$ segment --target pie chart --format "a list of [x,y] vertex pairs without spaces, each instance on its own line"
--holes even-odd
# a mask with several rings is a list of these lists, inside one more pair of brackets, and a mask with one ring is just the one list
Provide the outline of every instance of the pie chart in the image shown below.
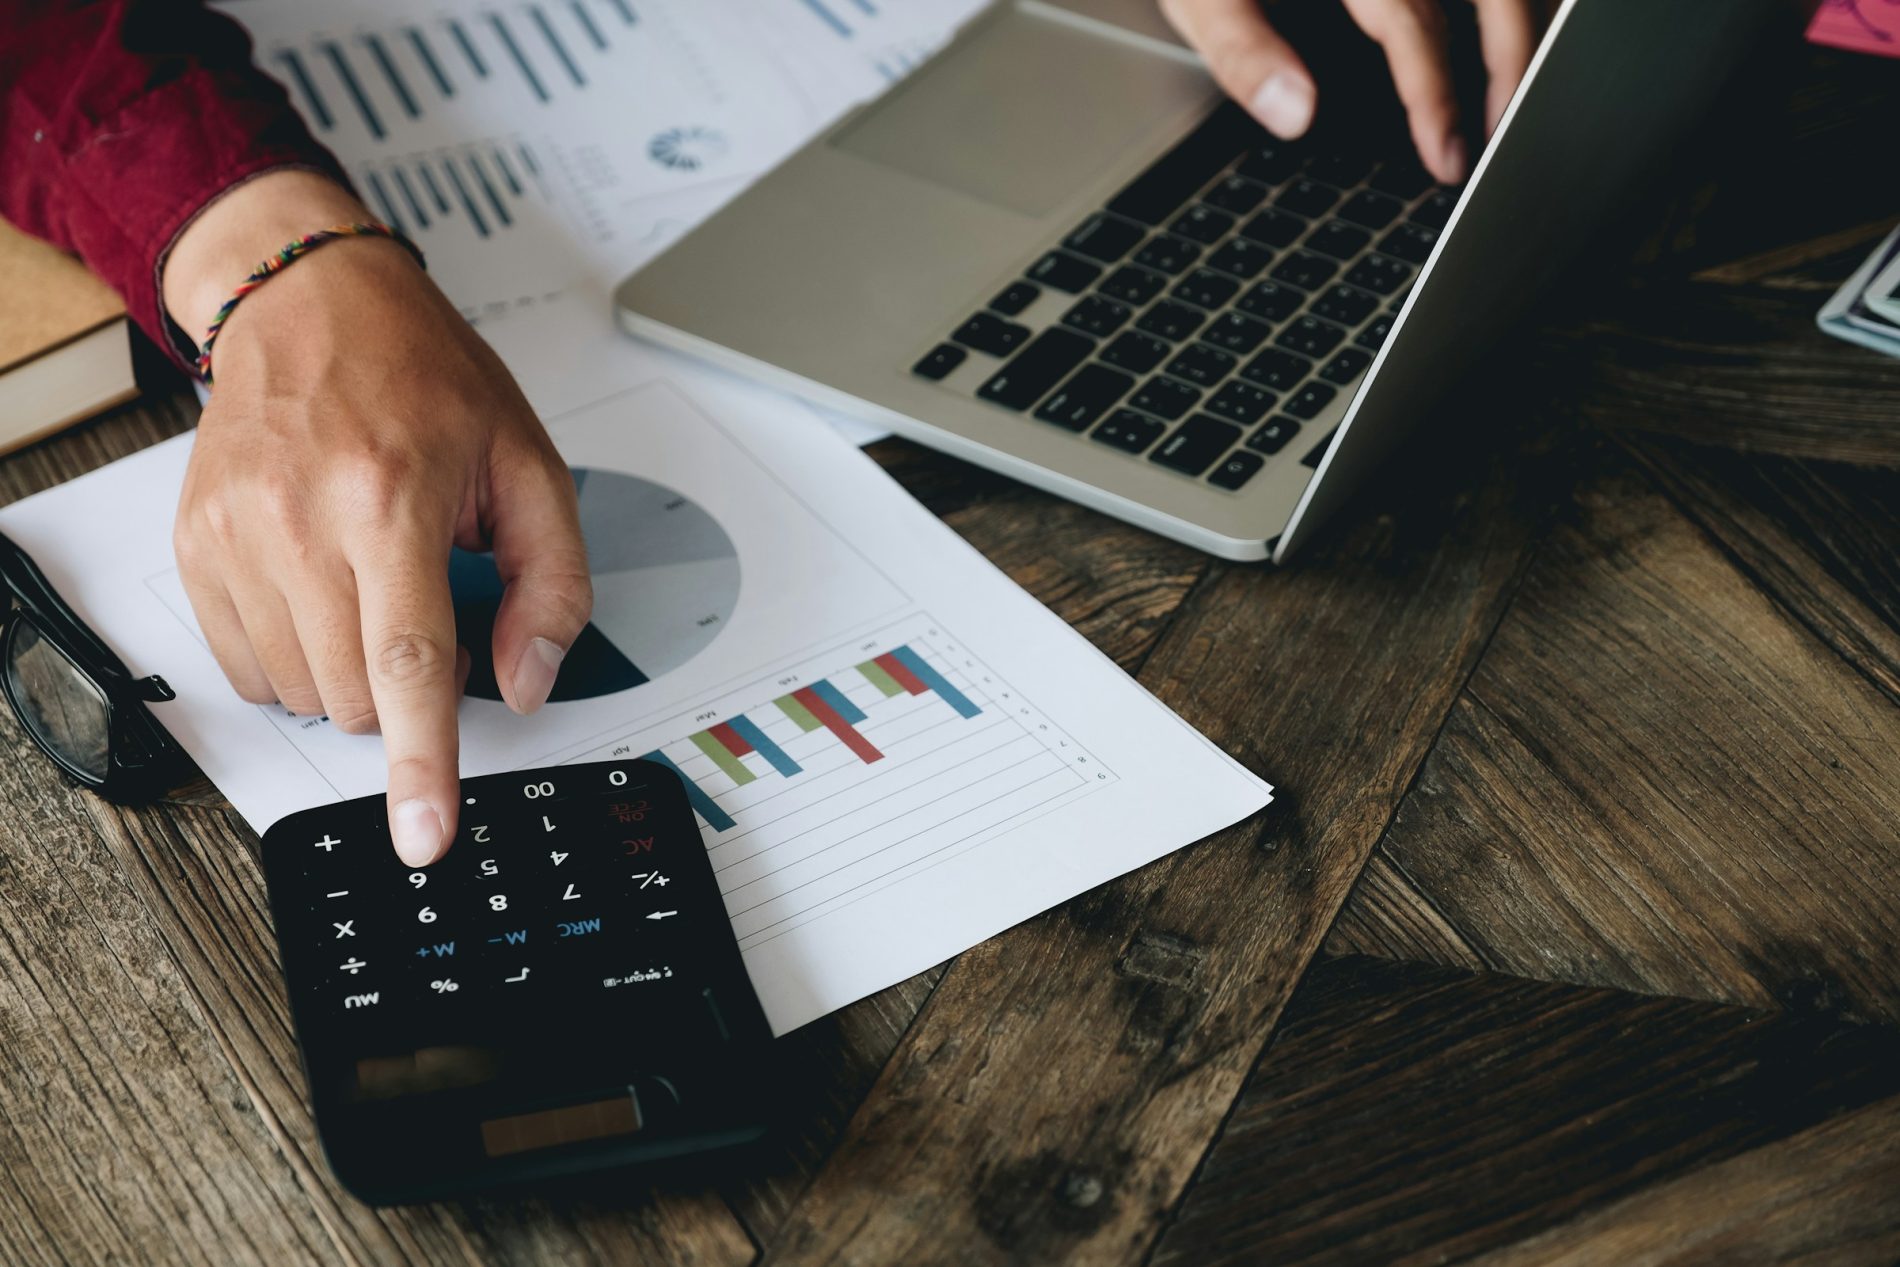
[[[733,543],[717,520],[690,499],[657,483],[621,472],[573,467],[594,592],[593,618],[567,653],[549,703],[600,697],[637,687],[684,664],[713,641],[730,620],[740,591],[740,565]],[[493,666],[492,627],[504,588],[491,554],[453,550],[450,573],[459,642],[471,652],[472,667],[466,693],[473,698],[501,700]]]

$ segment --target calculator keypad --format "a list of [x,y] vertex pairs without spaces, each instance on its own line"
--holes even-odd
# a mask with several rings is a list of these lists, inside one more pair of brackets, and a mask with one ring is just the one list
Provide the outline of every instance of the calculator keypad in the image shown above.
[[705,859],[696,833],[682,840],[658,831],[649,799],[608,787],[568,793],[551,779],[528,786],[556,787],[555,793],[508,801],[493,792],[465,806],[449,853],[428,869],[409,869],[396,858],[379,818],[353,830],[329,828],[307,841],[302,876],[307,915],[299,935],[322,974],[321,1000],[334,1015],[351,1020],[424,1006],[424,1014],[466,1013],[477,999],[525,998],[553,990],[575,993],[622,990],[682,980],[682,945],[708,922],[727,919],[716,890],[680,864]]

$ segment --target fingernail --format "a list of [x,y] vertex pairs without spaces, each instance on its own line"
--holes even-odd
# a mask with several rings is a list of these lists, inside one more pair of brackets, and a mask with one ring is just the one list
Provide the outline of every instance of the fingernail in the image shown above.
[[444,834],[442,820],[434,807],[420,797],[400,801],[391,814],[391,834],[395,850],[404,863],[412,867],[424,867],[434,862],[441,852]]
[[1440,175],[1446,184],[1462,184],[1469,172],[1469,157],[1467,143],[1461,134],[1455,131],[1448,136],[1441,150],[1441,159],[1446,169]]
[[537,711],[547,700],[566,652],[548,639],[537,637],[532,639],[520,655],[514,674],[513,689],[517,710],[525,715]]
[[1315,89],[1307,78],[1293,71],[1280,71],[1269,76],[1256,92],[1251,103],[1252,114],[1269,130],[1284,139],[1293,139],[1303,134],[1311,124],[1315,103]]

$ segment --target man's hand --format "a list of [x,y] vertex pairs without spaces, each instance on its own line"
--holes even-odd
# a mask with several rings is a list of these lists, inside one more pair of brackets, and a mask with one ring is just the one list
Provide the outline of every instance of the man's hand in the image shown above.
[[[211,648],[240,696],[307,714],[325,713],[346,732],[382,732],[389,762],[389,822],[397,853],[412,867],[439,859],[453,836],[459,806],[457,708],[469,666],[457,643],[447,569],[450,546],[493,550],[507,589],[492,633],[496,678],[510,707],[527,714],[546,702],[561,658],[590,616],[592,594],[571,476],[506,369],[397,243],[353,237],[323,245],[248,296],[226,323],[214,350],[215,392],[201,419],[176,522],[175,545],[184,583]],[[346,191],[318,175],[284,171],[246,183],[211,205],[176,243],[163,276],[166,307],[185,329],[200,336],[220,302],[257,262],[297,236],[334,223],[372,218]]]
[[[1172,24],[1202,56],[1222,88],[1273,133],[1289,140],[1302,135],[1312,123],[1318,88],[1300,55],[1271,25],[1258,0],[1161,0],[1161,7]],[[1412,140],[1427,170],[1442,183],[1457,184],[1469,176],[1470,156],[1460,128],[1447,50],[1444,3],[1463,3],[1467,0],[1339,0],[1363,32],[1382,47],[1407,114]],[[1477,9],[1487,84],[1485,132],[1493,130],[1530,63],[1544,25],[1542,0],[1469,0]],[[1303,0],[1307,3],[1331,3],[1335,0]]]

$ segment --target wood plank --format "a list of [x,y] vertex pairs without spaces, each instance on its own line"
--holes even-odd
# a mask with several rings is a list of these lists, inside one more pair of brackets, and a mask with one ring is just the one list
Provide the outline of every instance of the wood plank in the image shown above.
[[[1217,743],[1289,790],[1275,811],[1088,894],[967,953],[953,964],[767,1257],[777,1262],[1125,1261],[1148,1246],[1235,1093],[1281,1006],[1498,619],[1544,519],[1548,479],[1562,477],[1564,458],[1546,453],[1526,475],[1518,445],[1497,434],[1476,437],[1491,460],[1474,466],[1423,449],[1407,473],[1371,489],[1347,522],[1293,569],[1217,566],[1191,594],[1140,677]],[[1522,420],[1467,395],[1463,412],[1521,428]]]
[[[1628,468],[1595,478],[1576,500],[1575,519],[1548,542],[1380,850],[1482,962],[1515,974],[1761,1006],[1823,1007],[1866,1018],[1900,1020],[1900,712],[1874,673],[1847,664],[1813,628],[1878,631],[1882,617],[1854,599],[1853,586],[1790,555],[1784,562],[1809,584],[1767,593],[1645,477]],[[1417,909],[1377,917],[1387,931],[1421,918]],[[1790,613],[1804,606],[1817,612],[1812,623]],[[1421,941],[1400,952],[1434,953]]]
[[334,1245],[332,1253],[354,1262],[494,1264],[624,1262],[731,1264],[750,1262],[755,1252],[737,1219],[700,1176],[652,1187],[612,1176],[564,1185],[557,1195],[510,1196],[380,1210],[361,1205],[335,1185],[322,1160],[292,1033],[257,854],[260,842],[231,814],[194,807],[166,806],[126,811],[90,800],[87,805],[193,991],[219,1050],[287,1159],[296,1183],[316,1209]]
[[7,827],[0,839],[0,1260],[10,1264],[139,1262],[288,1264],[326,1262],[332,1255],[320,1220],[199,1018],[189,987],[89,819],[91,798],[65,785],[32,747],[9,712],[0,710],[0,810]]
[[1886,1267],[1900,1258],[1900,1100],[1894,1098],[1815,1128],[1777,1146],[1757,1150],[1638,1195],[1525,1244],[1474,1260],[1486,1267],[1582,1267],[1611,1261],[1625,1267],[1660,1267],[1664,1264],[1825,1263],[1832,1267]]
[[[1750,1219],[1759,1192],[1698,1182],[1714,1162],[1769,1153],[1764,1146],[1861,1106],[1885,1122],[1900,1082],[1900,1033],[1822,1018],[1781,1015],[1354,957],[1315,963],[1153,1259],[1157,1267],[1190,1264],[1442,1263],[1517,1243],[1624,1198],[1640,1209],[1649,1190],[1684,1175],[1698,1198],[1663,1203],[1667,1221],[1624,1218],[1606,1225],[1671,1233],[1688,1245]],[[1863,1189],[1891,1227],[1900,1214],[1900,1186],[1877,1194]],[[1575,1242],[1600,1249],[1623,1248],[1606,1234],[1578,1235]],[[1611,1252],[1575,1261],[1628,1263],[1633,1255]],[[1573,1243],[1567,1228],[1552,1242]]]

